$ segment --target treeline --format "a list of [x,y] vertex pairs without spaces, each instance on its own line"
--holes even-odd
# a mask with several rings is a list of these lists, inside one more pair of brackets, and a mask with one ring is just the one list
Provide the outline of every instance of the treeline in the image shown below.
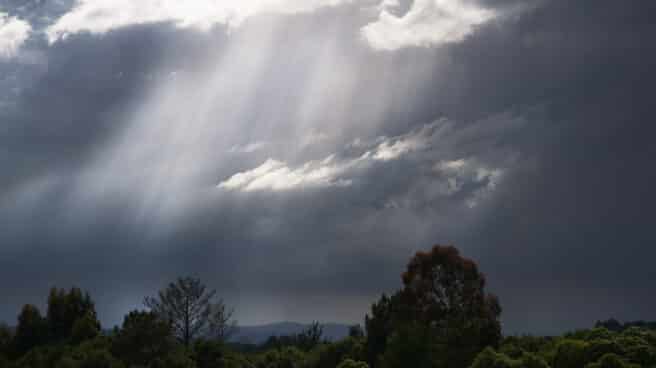
[[382,295],[365,317],[364,327],[354,325],[345,339],[331,342],[324,339],[321,324],[315,323],[301,333],[290,336],[275,336],[258,346],[230,343],[229,338],[235,329],[232,310],[197,278],[181,278],[169,284],[155,295],[144,299],[144,309],[132,311],[125,316],[122,325],[104,333],[97,317],[95,305],[89,294],[75,288],[68,290],[53,288],[48,297],[45,315],[34,305],[22,307],[15,329],[0,325],[0,368],[249,368],[579,368],[656,368],[656,333],[648,322],[623,324],[613,320],[598,322],[595,328],[571,333],[558,337],[512,336],[503,338],[499,321],[501,309],[498,299],[485,290],[485,278],[474,261],[461,256],[456,248],[449,246],[435,246],[428,252],[419,252],[410,261],[402,277],[402,287],[391,295]]

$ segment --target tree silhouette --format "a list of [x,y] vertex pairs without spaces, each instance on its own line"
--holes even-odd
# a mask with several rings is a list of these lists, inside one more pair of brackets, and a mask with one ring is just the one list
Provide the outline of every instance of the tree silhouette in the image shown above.
[[383,295],[379,302],[372,305],[371,316],[367,315],[365,321],[367,332],[367,348],[369,365],[373,368],[380,366],[379,358],[384,354],[389,345],[391,336],[402,334],[409,335],[407,325],[422,326],[413,330],[426,336],[421,339],[397,338],[395,344],[396,352],[392,355],[388,354],[388,359],[401,360],[414,358],[402,356],[413,349],[403,346],[403,340],[408,341],[424,342],[430,340],[434,348],[426,350],[419,345],[415,346],[428,354],[426,360],[437,366],[460,367],[468,366],[478,352],[487,346],[496,346],[501,338],[500,324],[498,319],[501,311],[497,298],[485,292],[485,278],[474,261],[461,257],[456,247],[436,245],[428,252],[419,252],[411,260],[402,276],[403,288],[390,297]]
[[497,297],[485,292],[486,279],[474,261],[461,256],[455,247],[436,245],[428,252],[418,252],[410,261],[402,278],[404,286],[402,293],[403,304],[408,307],[413,319],[430,328],[442,350],[441,354],[450,367],[466,366],[470,364],[475,354],[487,346],[497,346],[501,338],[501,329],[499,319],[501,309]]
[[113,354],[129,364],[146,366],[149,362],[158,357],[162,357],[172,350],[175,344],[170,325],[151,312],[137,311],[133,311],[124,317],[122,327],[114,337],[111,350]]
[[100,324],[97,319],[94,303],[88,293],[83,293],[81,289],[74,287],[67,292],[63,289],[51,288],[48,301],[47,319],[51,337],[55,340],[62,340],[71,337],[73,330],[73,326],[78,319],[85,318],[89,320],[100,328]]
[[157,297],[146,297],[144,301],[145,306],[149,308],[162,319],[170,323],[174,334],[186,347],[196,338],[214,333],[223,337],[229,332],[228,326],[232,313],[226,309],[222,300],[214,302],[216,290],[210,290],[196,278],[187,277],[178,279],[159,292]]
[[29,351],[30,349],[46,342],[47,338],[47,325],[38,308],[32,305],[28,304],[22,308],[18,318],[18,323],[13,341],[13,352],[19,356]]

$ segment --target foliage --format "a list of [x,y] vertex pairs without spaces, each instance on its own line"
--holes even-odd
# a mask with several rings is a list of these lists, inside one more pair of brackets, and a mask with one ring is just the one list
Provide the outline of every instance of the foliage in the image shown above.
[[285,336],[270,336],[262,347],[264,350],[271,349],[279,349],[283,347],[295,347],[304,351],[309,351],[311,350],[323,342],[322,338],[323,334],[323,327],[317,322],[313,322],[309,327],[297,334]]
[[260,355],[255,361],[255,368],[300,368],[304,364],[305,358],[305,353],[296,347],[291,346],[276,350],[269,350]]
[[216,290],[210,290],[196,278],[187,277],[179,278],[160,291],[156,297],[146,297],[144,301],[145,306],[164,320],[171,324],[174,334],[185,346],[189,346],[192,341],[201,336],[214,335],[221,339],[226,338],[231,330],[229,324],[232,315],[232,311],[227,310],[222,300],[215,301]]
[[357,361],[365,360],[364,342],[363,338],[346,337],[345,339],[331,343],[323,343],[311,351],[306,360],[306,366],[314,368],[334,368],[341,362],[349,359]]
[[0,323],[0,356],[3,356],[9,354],[13,337],[13,333],[11,329],[5,324]]
[[100,334],[100,325],[95,317],[88,313],[84,316],[77,319],[73,325],[71,336],[72,341],[74,344],[78,344],[84,341],[92,339],[96,337]]
[[618,355],[614,354],[605,354],[600,358],[598,362],[592,363],[585,366],[587,368],[639,368],[639,366],[626,363],[625,361],[621,359]]
[[425,326],[417,324],[413,324],[397,328],[390,338],[381,361],[384,368],[394,368],[408,366],[418,368],[430,368],[436,366],[436,350],[437,348],[436,339],[431,329]]
[[225,348],[223,344],[215,341],[199,340],[194,343],[192,355],[195,362],[198,368],[206,368],[221,367],[225,359]]
[[31,349],[44,343],[47,341],[47,328],[48,328],[46,320],[42,317],[38,308],[29,304],[24,306],[18,318],[18,323],[12,344],[12,351],[16,356],[20,356],[27,352]]
[[47,320],[51,338],[56,341],[61,341],[70,338],[72,334],[75,322],[81,318],[85,318],[89,319],[88,323],[97,325],[97,330],[100,330],[100,323],[98,322],[94,303],[88,293],[84,293],[79,288],[73,287],[67,292],[63,289],[51,288],[48,300]]
[[348,336],[354,338],[364,338],[365,336],[364,330],[362,328],[360,324],[356,324],[349,327],[349,329]]
[[[407,334],[405,327],[417,324],[426,327],[428,331],[421,331],[420,336],[430,336],[431,349],[425,349],[417,345],[408,350],[417,349],[428,355],[421,359],[422,363],[448,367],[467,367],[478,353],[487,346],[496,347],[501,339],[501,328],[499,320],[501,309],[497,298],[485,291],[485,278],[474,261],[461,256],[455,247],[436,245],[428,252],[418,252],[409,262],[406,272],[402,275],[403,289],[389,298],[384,295],[378,303],[372,306],[371,317],[367,316],[365,322],[369,341],[367,347],[369,364],[374,368],[378,366],[380,356],[384,354],[391,343],[388,339],[395,334]],[[412,342],[417,341],[413,336],[407,336]]]
[[553,368],[579,368],[585,366],[585,355],[588,345],[585,341],[566,339],[558,343],[556,350],[556,354],[553,361]]
[[131,311],[124,319],[122,327],[114,338],[111,349],[112,353],[128,364],[145,366],[156,358],[165,356],[175,345],[170,326],[155,314],[151,312],[137,311]]
[[510,336],[501,339],[499,321],[500,308],[497,299],[484,291],[485,279],[473,261],[461,257],[455,248],[436,246],[431,252],[419,253],[411,260],[403,277],[403,288],[390,296],[382,295],[365,318],[365,333],[358,324],[349,328],[349,337],[333,342],[324,340],[322,327],[317,321],[300,333],[289,336],[273,336],[262,346],[249,346],[225,342],[233,327],[232,312],[196,279],[180,279],[159,293],[158,298],[147,298],[151,311],[133,311],[126,315],[120,328],[116,326],[111,334],[102,334],[93,303],[89,295],[76,288],[66,291],[54,288],[49,292],[47,317],[43,317],[36,306],[27,305],[21,310],[15,330],[0,324],[0,368],[406,368],[656,368],[656,332],[649,323],[623,324],[617,321],[598,323],[594,328],[574,331],[560,337]]
[[365,362],[361,361],[357,361],[350,359],[346,359],[337,366],[337,368],[369,368],[368,364]]

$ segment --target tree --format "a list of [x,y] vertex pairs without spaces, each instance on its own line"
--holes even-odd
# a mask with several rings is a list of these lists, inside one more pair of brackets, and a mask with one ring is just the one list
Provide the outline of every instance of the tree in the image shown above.
[[5,323],[0,323],[0,355],[8,355],[13,337],[13,333],[11,329]]
[[349,337],[360,339],[358,338],[364,338],[365,335],[363,330],[360,324],[356,324],[349,327],[348,333]]
[[233,335],[236,330],[236,321],[234,321],[232,317],[234,313],[234,309],[229,309],[221,299],[216,303],[212,304],[208,321],[209,336],[218,342],[225,343]]
[[174,347],[175,343],[170,326],[167,322],[162,320],[155,314],[151,312],[137,311],[131,311],[124,319],[122,327],[113,339],[111,350],[113,354],[121,359],[129,365],[140,365],[145,366],[154,359],[164,357]]
[[94,338],[100,334],[100,327],[101,327],[96,318],[89,314],[77,319],[73,325],[71,334],[71,338],[73,343],[78,344],[86,340],[89,340]]
[[[408,325],[424,326],[429,330],[420,332],[428,334],[435,348],[430,349],[431,360],[436,366],[463,367],[469,366],[477,353],[487,346],[497,346],[501,338],[501,329],[499,319],[501,309],[497,298],[493,295],[485,292],[485,278],[474,261],[461,257],[456,247],[436,245],[428,252],[419,252],[410,261],[402,276],[403,288],[391,297],[383,296],[380,301],[372,306],[372,315],[365,318],[368,341],[368,359],[371,367],[376,368],[378,358],[385,352],[391,335],[403,330]],[[398,346],[399,352],[412,350]]]
[[214,301],[216,290],[210,290],[196,278],[179,278],[160,291],[156,297],[145,297],[144,304],[153,312],[171,324],[174,334],[187,348],[195,338],[211,333],[210,328],[214,328],[214,334],[224,334],[227,330],[226,326],[229,322],[232,312],[227,313],[222,301]]
[[91,319],[98,327],[100,330],[100,324],[98,320],[94,304],[88,292],[83,293],[81,289],[74,287],[67,292],[63,289],[51,288],[48,301],[47,319],[51,337],[56,341],[58,341],[70,338],[73,331],[73,326],[78,319],[85,318]]
[[387,368],[407,367],[420,368],[431,368],[434,366],[435,352],[435,343],[433,334],[430,328],[415,323],[400,326],[390,337],[385,352],[381,360],[382,367]]
[[13,351],[20,356],[33,348],[46,342],[47,338],[47,325],[38,308],[29,304],[23,307],[18,318],[18,323],[13,341]]
[[388,338],[391,334],[392,328],[391,322],[392,318],[392,299],[383,293],[378,302],[374,303],[371,308],[371,315],[367,314],[365,317],[365,326],[367,334],[366,346],[367,356],[367,360],[371,368],[378,368],[378,358],[384,353],[387,343]]
[[584,366],[586,362],[585,353],[588,345],[585,341],[575,340],[569,340],[567,339],[559,342],[556,348],[556,353],[554,357],[552,366],[555,368],[579,368]]
[[315,321],[308,327],[297,335],[297,343],[299,348],[303,350],[308,351],[312,349],[316,346],[321,343],[323,334],[323,327],[319,323]]

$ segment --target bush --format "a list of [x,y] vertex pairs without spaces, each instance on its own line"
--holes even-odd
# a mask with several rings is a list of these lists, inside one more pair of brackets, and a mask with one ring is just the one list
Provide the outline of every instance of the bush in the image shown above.
[[523,368],[549,368],[549,366],[545,360],[536,355],[532,353],[524,353],[521,358],[521,362],[520,367]]
[[521,365],[521,361],[516,360],[512,359],[504,354],[498,353],[493,349],[488,347],[478,354],[475,359],[470,368],[519,368]]
[[606,354],[622,354],[622,349],[617,342],[612,340],[602,339],[597,339],[589,342],[586,348],[585,355],[585,362],[595,362],[599,359]]
[[98,336],[100,332],[100,326],[96,318],[88,314],[83,317],[77,319],[73,325],[71,335],[71,339],[74,344],[78,344],[86,340],[92,339]]
[[622,360],[618,355],[614,354],[607,354],[600,358],[598,362],[593,363],[586,365],[586,368],[639,368],[639,366],[629,364]]
[[348,359],[356,361],[360,361],[365,359],[365,354],[363,340],[359,338],[348,337],[344,339],[333,343],[327,343],[320,345],[313,350],[312,350],[307,359],[308,361],[307,366],[314,368],[334,368],[341,362]]
[[557,343],[556,352],[553,363],[553,368],[580,368],[584,366],[586,362],[585,359],[585,352],[588,344],[583,341],[567,339]]
[[336,367],[339,368],[369,368],[368,364],[364,362],[360,361],[355,361],[351,359],[347,359],[343,361]]

